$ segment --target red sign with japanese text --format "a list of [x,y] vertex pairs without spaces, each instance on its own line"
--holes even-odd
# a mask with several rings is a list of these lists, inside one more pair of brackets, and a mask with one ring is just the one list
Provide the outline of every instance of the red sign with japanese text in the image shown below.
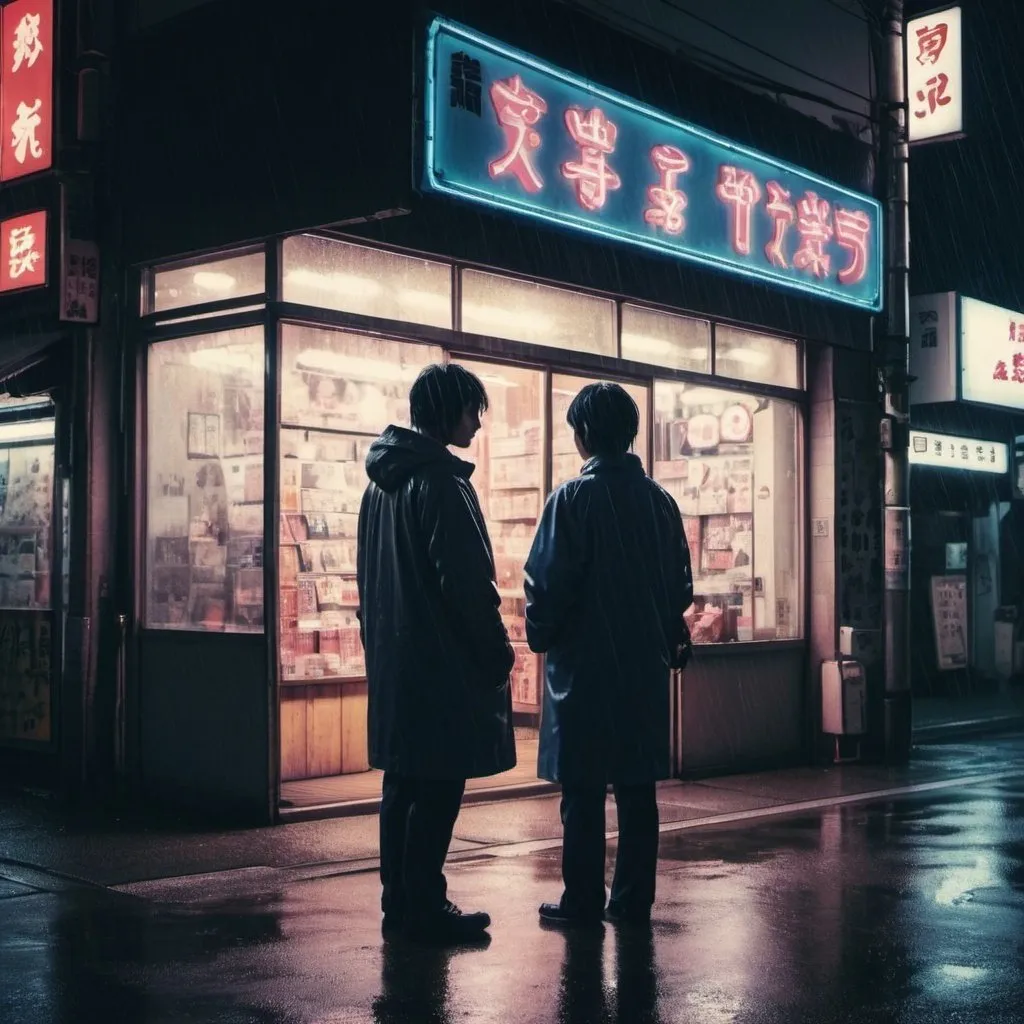
[[3,220],[0,224],[0,293],[47,285],[47,211],[37,210]]
[[3,6],[0,21],[0,111],[3,144],[0,153],[0,179],[7,181],[48,169],[53,165],[53,83],[54,63],[53,38],[54,0],[15,0]]

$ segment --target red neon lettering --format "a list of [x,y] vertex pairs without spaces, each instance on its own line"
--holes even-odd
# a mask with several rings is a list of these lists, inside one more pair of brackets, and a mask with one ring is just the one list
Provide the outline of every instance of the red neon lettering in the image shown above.
[[647,187],[649,205],[644,212],[645,222],[670,234],[677,235],[682,233],[686,224],[684,211],[688,204],[686,193],[677,187],[678,176],[690,169],[690,160],[683,151],[670,145],[658,145],[653,147],[650,154],[651,162],[661,175],[659,184]]
[[489,164],[489,175],[495,179],[506,173],[512,173],[526,192],[537,193],[543,186],[543,180],[532,162],[532,153],[541,146],[541,138],[535,127],[548,108],[545,100],[527,88],[518,74],[508,79],[492,83],[489,92],[498,122],[505,133],[507,148],[504,154]]
[[621,180],[617,173],[608,166],[607,157],[614,152],[617,135],[617,128],[598,107],[585,112],[580,107],[570,107],[565,114],[565,123],[571,136],[581,149],[581,160],[564,162],[560,171],[567,180],[574,182],[578,201],[583,208],[591,212],[601,209],[605,204],[608,190],[618,189],[621,185]]
[[814,192],[808,191],[798,203],[798,216],[797,227],[801,240],[800,245],[793,258],[793,264],[797,269],[808,270],[816,277],[823,278],[828,277],[830,266],[830,256],[823,250],[834,232],[829,218],[830,208],[828,202],[822,199]]
[[771,239],[765,246],[765,254],[772,265],[782,268],[788,268],[788,264],[783,246],[785,235],[795,219],[795,210],[790,201],[792,194],[775,181],[770,181],[765,184],[769,198],[766,209],[773,222],[773,234]]
[[722,165],[719,169],[719,176],[715,194],[724,203],[732,207],[731,227],[733,248],[740,255],[749,255],[751,247],[752,227],[752,210],[761,197],[761,188],[759,183],[751,172],[731,165]]
[[848,285],[856,284],[865,278],[867,270],[868,239],[871,229],[871,222],[867,212],[847,210],[837,206],[835,210],[835,236],[839,245],[851,253],[850,263],[838,272],[837,277],[841,284]]

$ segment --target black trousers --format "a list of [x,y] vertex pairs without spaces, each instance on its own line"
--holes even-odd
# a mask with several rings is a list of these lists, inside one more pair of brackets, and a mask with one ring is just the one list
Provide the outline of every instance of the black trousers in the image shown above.
[[[563,906],[572,912],[584,915],[599,915],[605,908],[605,814],[606,786],[602,784],[563,786],[561,804],[563,831],[562,873],[564,885]],[[654,782],[635,785],[614,785],[619,825],[618,847],[610,900],[625,911],[648,912],[654,903],[659,840],[659,819]]]
[[465,780],[425,780],[385,772],[380,813],[380,876],[382,884],[382,908],[385,913],[428,914],[442,907],[446,899],[447,887],[443,870],[465,786]]

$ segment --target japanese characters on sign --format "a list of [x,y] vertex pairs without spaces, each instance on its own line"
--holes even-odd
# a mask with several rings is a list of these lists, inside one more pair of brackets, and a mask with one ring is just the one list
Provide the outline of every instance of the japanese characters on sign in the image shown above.
[[957,361],[958,357],[957,320],[958,297],[955,291],[912,296],[910,302],[910,372],[914,379],[910,386],[911,405],[957,401]]
[[0,293],[45,285],[47,281],[47,212],[42,209],[3,220],[0,224]]
[[63,248],[60,320],[82,323],[97,323],[99,318],[99,250],[96,243],[66,237]]
[[908,136],[911,143],[959,134],[963,129],[963,83],[961,41],[961,7],[955,7],[908,21],[905,31],[907,91],[909,104],[908,123]]
[[909,458],[912,465],[965,470],[1003,475],[1009,470],[1009,446],[1004,443],[912,430],[910,436]]
[[1024,312],[1016,312],[964,297],[961,301],[961,379],[962,396],[965,400],[1024,410]]
[[3,144],[0,153],[0,179],[8,181],[51,168],[53,161],[53,44],[53,0],[14,0],[3,6],[0,17],[0,114]]
[[424,188],[613,239],[870,310],[881,309],[881,210],[876,200],[719,137],[577,77],[439,17],[428,31]]

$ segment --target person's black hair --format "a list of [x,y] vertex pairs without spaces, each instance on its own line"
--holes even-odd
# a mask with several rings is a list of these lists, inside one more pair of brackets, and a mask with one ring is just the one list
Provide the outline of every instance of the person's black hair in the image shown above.
[[413,428],[447,444],[466,410],[478,415],[488,408],[488,397],[483,384],[477,376],[459,364],[430,364],[419,373],[410,391],[410,415]]
[[585,386],[572,401],[567,414],[567,422],[578,436],[589,455],[606,457],[621,456],[628,452],[636,437],[639,427],[639,412],[636,402],[619,384],[608,382],[601,382]]

